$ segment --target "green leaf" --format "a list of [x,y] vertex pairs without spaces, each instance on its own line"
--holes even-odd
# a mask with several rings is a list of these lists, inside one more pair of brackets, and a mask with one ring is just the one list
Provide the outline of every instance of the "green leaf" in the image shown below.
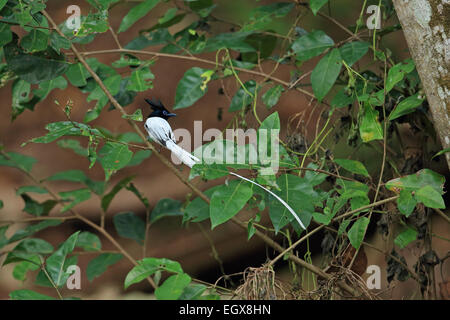
[[429,185],[436,191],[440,194],[443,194],[443,187],[445,182],[445,178],[441,175],[429,169],[422,169],[414,174],[405,176],[398,178],[393,179],[385,183],[386,188],[391,191],[404,190],[412,192],[413,191],[417,191],[425,186]]
[[141,109],[137,109],[133,114],[129,115],[122,115],[122,118],[126,119],[130,119],[130,120],[142,122],[143,120],[142,110]]
[[346,43],[346,44],[339,48],[340,53],[343,59],[349,67],[350,66],[351,66],[363,57],[368,51],[368,49],[370,45],[368,42],[354,41],[352,42]]
[[[314,191],[311,183],[306,179],[290,174],[282,174],[277,178],[276,182],[281,190],[273,190],[274,193],[280,197],[295,211],[302,222],[307,228],[309,224],[314,210],[314,204],[318,199],[318,194]],[[298,225],[298,221],[292,221],[295,219],[286,207],[277,200],[273,196],[269,195],[269,215],[276,233],[290,222],[294,222],[294,225]]]
[[159,0],[145,0],[131,9],[124,18],[123,18],[119,28],[118,33],[125,31],[129,28],[136,22],[143,17],[152,9],[159,3]]
[[90,77],[90,75],[86,68],[80,63],[73,63],[75,64],[70,64],[65,74],[72,85],[78,87],[82,87],[87,85],[87,83],[86,79]]
[[198,163],[200,164],[195,164],[192,168],[190,172],[189,179],[190,180],[198,176],[205,180],[213,180],[221,177],[226,176],[229,174],[226,164],[218,164],[214,163],[210,164],[204,164]]
[[331,106],[337,108],[347,107],[348,106],[352,104],[356,98],[355,97],[353,93],[353,92],[349,95],[347,91],[347,88],[344,87],[335,95],[331,102]]
[[73,182],[77,182],[85,184],[90,190],[99,195],[103,194],[105,186],[105,183],[101,181],[94,181],[87,177],[83,171],[79,170],[69,170],[60,172],[54,174],[46,179],[48,181],[58,181],[60,180]]
[[1,24],[0,25],[0,47],[2,47],[12,41],[13,37],[13,35],[8,24],[3,23]]
[[428,185],[426,185],[418,190],[414,195],[418,202],[419,202],[423,203],[426,207],[435,208],[445,209],[445,204],[443,199],[440,193],[433,188],[432,186]]
[[103,196],[101,202],[101,207],[105,213],[108,209],[110,204],[113,199],[119,191],[127,186],[131,181],[134,177],[135,176],[130,176],[132,177],[127,177],[118,182],[109,193]]
[[5,225],[0,227],[0,249],[2,248],[9,243],[9,242],[6,236],[5,235],[6,232],[9,227],[9,225]]
[[12,90],[12,114],[11,118],[14,120],[26,109],[34,110],[34,101],[36,101],[39,99],[30,98],[31,87],[30,83],[20,79],[16,79],[13,83]]
[[135,194],[135,195],[142,203],[147,210],[149,209],[150,205],[148,199],[149,198],[144,197],[138,189],[137,189],[133,183],[131,183],[125,188],[129,191]]
[[55,298],[45,295],[39,293],[31,290],[25,289],[21,289],[19,290],[15,290],[10,293],[9,296],[11,300],[56,300]]
[[63,37],[56,32],[52,32],[50,35],[50,44],[55,51],[59,54],[61,49],[70,49],[71,47],[71,42],[67,39]]
[[334,49],[325,56],[320,60],[314,69],[311,74],[311,81],[314,94],[320,102],[332,88],[340,72],[342,65],[342,59],[338,49]]
[[48,44],[49,38],[49,36],[45,33],[39,30],[35,29],[33,29],[26,35],[22,38],[20,44],[21,46],[25,51],[30,53],[35,52],[41,51],[46,49]]
[[[256,82],[253,80],[251,80],[244,83],[246,90],[243,89],[245,88],[240,87],[232,99],[230,106],[228,111],[231,112],[238,111],[243,109],[247,106],[251,104],[253,100],[257,86]],[[251,97],[247,92],[251,93]]]
[[191,284],[184,288],[183,293],[179,296],[178,300],[197,300],[200,298],[207,288],[205,285],[199,284]]
[[369,103],[363,103],[363,115],[359,126],[361,138],[365,143],[374,140],[379,140],[383,139],[383,130],[381,125],[378,119],[378,111],[373,108]]
[[394,240],[394,243],[402,249],[406,247],[409,244],[417,239],[418,232],[415,230],[409,227],[408,227],[400,233]]
[[53,79],[65,73],[65,72],[69,65],[65,60],[64,56],[58,53],[49,47],[46,50],[31,54],[26,54],[17,45],[17,37],[14,33],[13,41],[4,46],[4,55],[10,69],[23,80],[34,84],[39,82]]
[[397,200],[397,206],[399,211],[407,217],[413,212],[415,207],[417,203],[416,199],[412,195],[411,191],[403,190],[401,190],[399,196]]
[[316,30],[312,32],[302,36],[294,41],[292,45],[292,49],[296,55],[297,60],[306,61],[314,57],[319,55],[323,52],[328,48],[334,46],[334,41],[327,35],[323,31],[319,30]]
[[218,225],[227,221],[233,217],[242,209],[253,194],[253,190],[247,183],[240,180],[232,180],[227,187],[227,185],[223,185],[214,192],[211,198],[210,205],[210,209],[211,229],[214,229]]
[[8,1],[9,0],[0,0],[0,10],[3,9],[3,8],[6,4]]
[[176,14],[178,9],[176,8],[169,8],[165,13],[163,17],[157,20],[159,24],[163,24],[168,21],[169,21],[174,18]]
[[80,142],[78,140],[70,139],[62,139],[58,141],[57,140],[57,145],[62,148],[69,149],[73,150],[76,154],[81,155],[79,156],[87,157],[88,155],[89,154],[87,149],[81,146]]
[[148,34],[143,34],[139,36],[131,41],[126,45],[125,44],[125,49],[134,50],[141,50],[149,46],[159,45],[162,44],[166,44],[166,43],[174,40],[172,36],[167,29],[160,29],[152,31]]
[[86,271],[87,276],[88,280],[92,282],[95,278],[99,276],[105,272],[109,266],[113,265],[119,261],[123,258],[123,254],[111,253],[104,253],[91,260],[88,264]]
[[121,213],[115,215],[113,219],[114,225],[117,232],[121,237],[135,240],[142,245],[145,238],[145,222],[141,218],[137,216],[132,212],[127,212]]
[[15,232],[13,236],[9,239],[9,243],[15,242],[16,241],[21,240],[37,232],[45,229],[49,227],[56,226],[62,223],[63,221],[64,220],[56,219],[49,219],[51,220],[47,220],[40,222],[36,224],[30,225],[23,229],[21,229]]
[[153,84],[151,80],[153,80],[155,77],[148,67],[143,67],[145,68],[140,68],[132,72],[130,79],[126,88],[128,90],[139,92],[147,91],[148,90],[153,88]]
[[189,285],[191,281],[191,277],[184,273],[174,275],[170,276],[164,283],[155,290],[155,295],[158,300],[175,300],[179,298],[183,292],[185,288]]
[[335,159],[334,161],[340,166],[345,169],[353,173],[362,175],[366,177],[369,177],[369,173],[365,167],[361,162],[353,160],[345,159]]
[[184,273],[179,263],[165,258],[145,258],[139,261],[138,260],[138,265],[134,267],[127,275],[124,284],[124,288],[127,289],[131,285],[139,282],[152,275],[157,271],[163,270],[174,273]]
[[12,274],[15,279],[23,282],[26,281],[28,272],[38,270],[40,267],[40,262],[38,256],[34,256],[29,259],[32,261],[23,261],[19,263],[17,263],[14,267]]
[[432,158],[432,159],[443,154],[450,152],[450,147],[448,148],[446,148],[436,153]]
[[0,166],[7,166],[16,168],[24,171],[30,173],[32,169],[33,165],[38,161],[35,158],[17,153],[13,152],[9,152],[5,154],[7,155],[0,154]]
[[66,201],[70,202],[62,207],[61,211],[62,213],[67,211],[71,209],[80,203],[89,200],[91,197],[91,192],[90,190],[86,188],[82,188],[82,189],[73,190],[65,192],[59,192],[60,197],[65,201]]
[[44,136],[32,139],[31,142],[36,143],[49,143],[54,141],[63,136],[90,136],[94,135],[102,137],[104,136],[97,129],[93,129],[86,124],[68,121],[64,121],[60,122],[56,122],[46,125],[46,131],[50,131]]
[[315,16],[320,9],[321,7],[327,3],[328,3],[328,0],[309,0],[310,4],[310,8]]
[[229,48],[227,49],[238,51],[242,53],[247,52],[255,52],[255,48],[244,40],[253,32],[248,32],[221,33],[211,38],[207,39],[205,47],[202,52],[211,52],[216,51],[223,48]]
[[63,76],[59,76],[59,77],[49,80],[40,82],[39,85],[39,89],[35,90],[33,90],[34,95],[40,99],[40,100],[44,100],[52,90],[57,88],[60,89],[65,89],[67,86],[67,82]]
[[100,162],[105,172],[107,178],[108,180],[112,173],[121,169],[125,167],[130,161],[133,155],[132,151],[129,150],[127,145],[119,143],[111,142],[107,142],[99,151]]
[[1,210],[4,206],[4,204],[2,200],[0,200],[0,208]]
[[205,69],[194,67],[185,72],[183,77],[180,81],[177,86],[175,100],[174,110],[188,107],[192,105],[202,97],[207,92],[207,88],[208,87],[204,86],[205,78],[204,73],[212,70]]
[[[85,122],[90,122],[98,118],[102,110],[109,100],[107,96],[103,90],[98,84],[95,88],[91,93],[85,101],[89,102],[93,100],[98,100],[94,108],[87,111],[85,116],[83,120]],[[119,93],[121,82],[121,75],[114,75],[104,80],[104,84],[110,93],[114,96]]]
[[160,199],[152,211],[150,217],[150,222],[152,223],[160,219],[161,218],[169,216],[182,216],[183,212],[181,211],[181,207],[182,203],[180,201],[167,198],[163,198],[165,199]]
[[388,75],[386,79],[386,89],[385,87],[386,92],[388,92],[392,90],[396,84],[403,80],[406,74],[410,73],[411,72],[415,69],[415,65],[412,59],[406,59],[406,60],[393,66],[393,67],[389,69]]
[[421,106],[424,100],[425,100],[425,96],[422,94],[416,93],[415,95],[411,96],[408,97],[400,102],[391,113],[389,116],[389,120],[393,120],[398,118],[404,115],[414,112],[417,107]]
[[80,233],[77,240],[76,247],[80,247],[86,251],[100,251],[102,246],[101,247],[101,242],[98,236],[90,232],[85,231]]
[[186,1],[192,11],[196,12],[199,16],[203,18],[207,17],[215,6],[212,0],[195,0],[193,1]]
[[251,11],[248,18],[248,22],[241,28],[241,31],[248,31],[265,30],[273,25],[273,18],[280,18],[285,16],[293,9],[294,5],[293,3],[280,2],[278,3],[274,3],[257,7]]
[[284,93],[284,88],[280,85],[276,85],[270,89],[262,96],[262,100],[265,105],[269,109],[276,105],[282,93],[283,91]]
[[76,232],[69,237],[51,256],[46,259],[46,269],[50,277],[53,281],[58,287],[66,283],[67,278],[71,275],[66,272],[67,265],[65,265],[67,257],[67,255],[73,251],[77,242],[79,232]]
[[[210,209],[208,204],[204,200],[199,197],[197,197],[189,203],[184,210],[183,222],[190,220],[191,218],[193,222],[200,222],[205,220],[210,217]],[[206,196],[210,198],[213,193],[222,186],[220,185],[209,189],[204,192]]]
[[364,238],[367,227],[370,221],[367,217],[360,217],[352,226],[348,232],[348,237],[353,247],[357,249],[359,248]]
[[[3,265],[30,260],[37,255],[44,255],[49,254],[53,252],[53,246],[45,240],[29,238],[30,239],[25,239],[15,246],[13,250],[9,252],[4,262],[3,261]],[[37,263],[40,264],[40,261]]]
[[21,196],[25,203],[25,206],[23,210],[24,211],[35,216],[41,216],[46,215],[56,206],[57,202],[54,200],[48,200],[41,203],[40,203],[36,201],[26,194],[21,194]]

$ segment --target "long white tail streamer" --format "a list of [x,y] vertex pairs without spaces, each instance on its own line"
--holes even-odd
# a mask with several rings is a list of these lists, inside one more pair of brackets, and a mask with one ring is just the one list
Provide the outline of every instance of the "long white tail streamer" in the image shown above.
[[233,172],[230,172],[230,174],[235,176],[239,178],[249,182],[263,189],[274,197],[281,203],[285,206],[297,221],[303,229],[307,230],[306,229],[302,222],[295,212],[284,200],[274,193],[261,185],[249,179],[239,175]]
[[176,157],[180,159],[184,164],[192,168],[192,167],[195,163],[200,161],[200,160],[179,146],[171,140],[166,141],[166,147],[173,153],[174,153]]

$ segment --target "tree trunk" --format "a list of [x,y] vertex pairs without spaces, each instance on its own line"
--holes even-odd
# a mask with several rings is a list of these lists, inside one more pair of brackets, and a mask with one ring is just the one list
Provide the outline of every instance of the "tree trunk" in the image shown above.
[[[412,56],[423,85],[431,111],[435,128],[440,138],[442,144],[444,148],[450,148],[450,0],[393,0],[393,2]],[[446,153],[447,163],[450,169],[450,153]]]

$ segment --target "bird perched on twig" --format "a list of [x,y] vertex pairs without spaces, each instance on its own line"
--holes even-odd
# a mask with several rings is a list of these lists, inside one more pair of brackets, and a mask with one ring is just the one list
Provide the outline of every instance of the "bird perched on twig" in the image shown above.
[[187,166],[192,167],[195,163],[200,161],[200,160],[176,144],[176,140],[171,127],[167,120],[171,117],[173,117],[177,115],[169,112],[159,100],[158,102],[148,99],[144,99],[151,107],[153,111],[148,117],[145,123],[145,128],[151,139],[168,149]]
[[[177,145],[172,129],[167,120],[171,117],[177,116],[176,114],[169,112],[159,100],[158,102],[148,99],[144,99],[151,107],[153,111],[148,117],[145,123],[145,128],[151,139],[168,149],[186,165],[191,168],[196,164],[200,162],[200,160],[187,151]],[[234,172],[230,172],[230,174],[255,185],[261,188],[270,194],[283,204],[294,217],[303,229],[306,229],[304,225],[295,212],[286,202],[277,195],[271,191],[259,184]]]

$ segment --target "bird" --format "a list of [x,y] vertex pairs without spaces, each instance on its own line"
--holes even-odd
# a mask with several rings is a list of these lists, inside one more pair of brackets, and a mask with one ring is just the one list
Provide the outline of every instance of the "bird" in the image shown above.
[[167,120],[171,117],[175,117],[176,114],[169,112],[160,101],[157,102],[153,100],[145,99],[145,100],[151,107],[153,111],[147,118],[144,126],[151,139],[169,150],[186,165],[191,168],[195,163],[200,161],[198,158],[177,145],[175,137],[171,127]]
[[[146,120],[144,126],[148,134],[151,139],[169,150],[187,166],[191,169],[196,163],[200,163],[200,159],[196,157],[176,144],[176,140],[171,127],[167,120],[177,115],[167,110],[160,100],[156,101],[152,99],[145,98],[145,100],[150,106],[153,111],[149,115]],[[229,174],[255,185],[264,190],[278,200],[292,215],[303,229],[306,230],[306,228],[296,213],[283,199],[270,190],[257,183],[234,172],[230,171]]]

